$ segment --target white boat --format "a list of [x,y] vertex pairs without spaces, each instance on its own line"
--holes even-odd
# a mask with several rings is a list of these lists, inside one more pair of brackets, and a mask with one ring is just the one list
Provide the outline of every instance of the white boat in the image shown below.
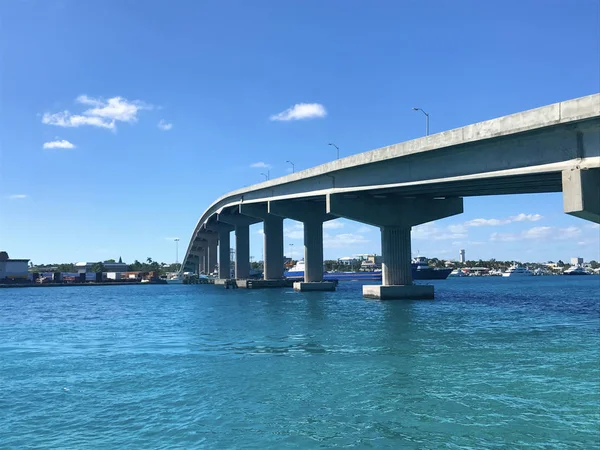
[[514,265],[510,267],[501,275],[504,277],[514,277],[514,278],[526,276],[533,276],[533,272],[526,268],[518,265]]
[[468,275],[466,273],[459,269],[454,269],[449,275],[449,277],[467,277]]
[[167,283],[170,284],[183,284],[183,277],[178,273],[172,273],[167,276]]
[[563,272],[564,275],[589,275],[589,273],[585,271],[584,267],[579,266],[575,266],[577,267],[572,267]]

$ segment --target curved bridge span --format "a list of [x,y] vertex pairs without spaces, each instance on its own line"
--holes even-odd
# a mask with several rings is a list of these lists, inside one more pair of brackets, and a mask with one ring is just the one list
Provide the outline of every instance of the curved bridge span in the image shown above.
[[594,94],[491,120],[362,153],[231,192],[217,199],[201,216],[192,234],[182,266],[182,271],[213,271],[219,259],[219,278],[230,278],[230,233],[235,230],[236,250],[235,272],[238,279],[247,278],[249,273],[249,225],[263,221],[264,235],[265,279],[283,278],[283,218],[301,221],[304,225],[305,281],[300,288],[312,289],[329,288],[322,281],[323,249],[323,222],[341,217],[376,226],[382,230],[382,286],[363,286],[363,295],[372,298],[433,298],[433,287],[412,285],[410,237],[411,227],[463,212],[463,197],[489,195],[553,192],[563,192],[565,213],[600,223],[600,94]]

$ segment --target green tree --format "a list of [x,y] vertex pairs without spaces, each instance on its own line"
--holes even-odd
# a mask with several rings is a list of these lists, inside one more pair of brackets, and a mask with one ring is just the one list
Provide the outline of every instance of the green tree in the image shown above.
[[74,264],[68,263],[64,263],[62,264],[58,264],[57,267],[57,271],[62,272],[75,272],[75,268]]
[[114,263],[116,262],[115,259],[109,259],[104,261],[106,263]]
[[589,263],[592,269],[596,269],[600,267],[600,265],[597,261],[593,260],[591,261],[589,262],[591,263]]

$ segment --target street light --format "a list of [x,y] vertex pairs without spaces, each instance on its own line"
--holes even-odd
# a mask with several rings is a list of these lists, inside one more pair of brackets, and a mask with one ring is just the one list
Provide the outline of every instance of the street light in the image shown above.
[[421,111],[426,117],[426,136],[430,135],[429,134],[429,114],[420,108],[413,107],[412,109],[416,111]]
[[270,178],[270,171],[267,171],[266,175],[265,173],[261,173],[261,175],[265,176],[265,179],[267,182]]
[[290,248],[290,260],[293,261],[293,248],[294,244],[292,243],[289,244]]
[[174,240],[176,244],[176,264],[178,264],[178,243],[180,239],[178,238],[174,238]]
[[295,167],[294,163],[288,160],[289,161],[285,161],[290,164],[291,164],[292,168],[292,173],[296,172],[295,171]]
[[337,159],[339,159],[339,148],[336,144],[332,143],[328,143],[328,145],[333,146],[337,149]]

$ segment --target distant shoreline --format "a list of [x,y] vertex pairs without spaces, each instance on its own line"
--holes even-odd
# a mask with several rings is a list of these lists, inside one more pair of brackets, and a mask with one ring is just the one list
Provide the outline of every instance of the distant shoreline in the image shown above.
[[39,284],[33,283],[4,284],[0,284],[0,288],[24,288],[33,287],[37,288],[48,287],[67,287],[95,286],[104,286],[127,285],[161,285],[168,284],[165,282],[149,282],[145,283],[137,282],[88,282],[86,283],[43,283]]

